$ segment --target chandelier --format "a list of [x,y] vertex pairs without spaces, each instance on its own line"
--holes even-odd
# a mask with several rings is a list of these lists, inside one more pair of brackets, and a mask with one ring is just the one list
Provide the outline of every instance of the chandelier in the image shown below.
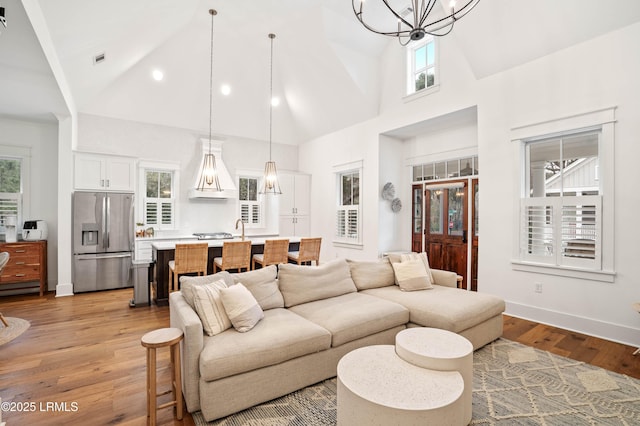
[[265,163],[265,166],[263,182],[263,186],[260,192],[262,194],[282,194],[278,181],[275,161],[272,161],[272,120],[274,100],[273,95],[273,41],[276,36],[272,33],[267,35],[270,39],[271,46],[270,57],[270,99],[269,106],[270,104],[269,117],[269,161]]
[[208,153],[204,155],[200,174],[196,188],[197,190],[222,191],[218,176],[215,156],[212,152],[211,148],[212,136],[213,93],[212,87],[213,83],[213,34],[214,36],[213,26],[214,16],[217,15],[217,11],[210,8],[209,13],[211,16],[211,27],[210,62],[209,91],[209,144]]
[[[437,2],[443,2],[446,0],[413,0],[409,1],[387,0],[366,0],[372,4],[365,8],[365,0],[352,0],[352,5],[355,16],[365,28],[375,33],[398,38],[401,45],[406,46],[409,42],[423,39],[425,35],[440,36],[447,35],[453,28],[455,22],[464,16],[474,8],[480,0],[461,0],[459,8],[455,0],[451,0],[443,15],[433,11]],[[380,21],[390,17],[394,22],[385,24]],[[365,19],[365,9],[368,13]],[[360,7],[355,7],[358,2]]]

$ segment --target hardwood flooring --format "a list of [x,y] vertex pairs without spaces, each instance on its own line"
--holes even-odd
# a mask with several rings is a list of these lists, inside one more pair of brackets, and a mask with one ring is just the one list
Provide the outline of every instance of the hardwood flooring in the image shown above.
[[[146,425],[146,361],[145,350],[140,343],[141,336],[148,331],[169,326],[169,308],[158,306],[130,308],[128,302],[132,295],[132,289],[125,289],[56,298],[51,292],[43,297],[33,295],[0,297],[0,310],[5,316],[28,319],[32,326],[20,337],[0,347],[0,396],[2,400],[17,403],[27,403],[27,408],[35,411],[2,413],[2,420],[7,422],[7,426],[26,425],[108,425],[112,424],[135,425]],[[640,358],[631,356],[635,348],[511,317],[505,316],[503,337],[596,365],[640,379]],[[169,350],[158,350],[158,371],[159,389],[169,389]],[[158,425],[193,425],[193,420],[187,412],[182,421],[174,420],[172,408],[158,411]]]

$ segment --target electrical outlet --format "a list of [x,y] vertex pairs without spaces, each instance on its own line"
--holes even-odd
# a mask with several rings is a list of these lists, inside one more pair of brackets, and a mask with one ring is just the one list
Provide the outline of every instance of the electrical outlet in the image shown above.
[[534,291],[537,293],[542,293],[542,283],[540,282],[535,282],[534,285]]

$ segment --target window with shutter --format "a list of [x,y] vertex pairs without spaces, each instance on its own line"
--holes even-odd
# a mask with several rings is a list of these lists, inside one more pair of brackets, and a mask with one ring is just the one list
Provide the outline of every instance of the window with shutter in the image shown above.
[[22,224],[22,159],[18,158],[0,157],[0,234],[5,234],[5,222],[7,217],[16,217],[16,224]]
[[146,169],[144,173],[145,179],[144,216],[145,225],[153,227],[157,229],[171,229],[175,228],[175,207],[174,184],[174,172],[166,170]]
[[360,199],[361,177],[361,169],[345,171],[337,174],[338,188],[338,200],[336,214],[336,225],[335,242],[353,244],[361,244],[362,240],[361,229],[361,206]]
[[259,228],[264,226],[263,223],[263,199],[258,193],[259,182],[258,181],[259,177],[243,176],[238,177],[238,186],[239,214],[246,227],[251,228]]

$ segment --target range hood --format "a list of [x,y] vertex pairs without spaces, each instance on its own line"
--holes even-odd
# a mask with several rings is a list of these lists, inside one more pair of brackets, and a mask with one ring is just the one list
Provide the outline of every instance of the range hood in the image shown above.
[[235,198],[237,195],[237,189],[234,182],[225,165],[222,156],[222,149],[223,141],[215,140],[211,140],[211,152],[215,157],[216,167],[220,184],[222,191],[208,190],[200,190],[194,189],[204,166],[204,154],[209,153],[209,138],[201,138],[202,148],[202,152],[199,169],[194,178],[193,188],[189,192],[189,199],[222,199]]

